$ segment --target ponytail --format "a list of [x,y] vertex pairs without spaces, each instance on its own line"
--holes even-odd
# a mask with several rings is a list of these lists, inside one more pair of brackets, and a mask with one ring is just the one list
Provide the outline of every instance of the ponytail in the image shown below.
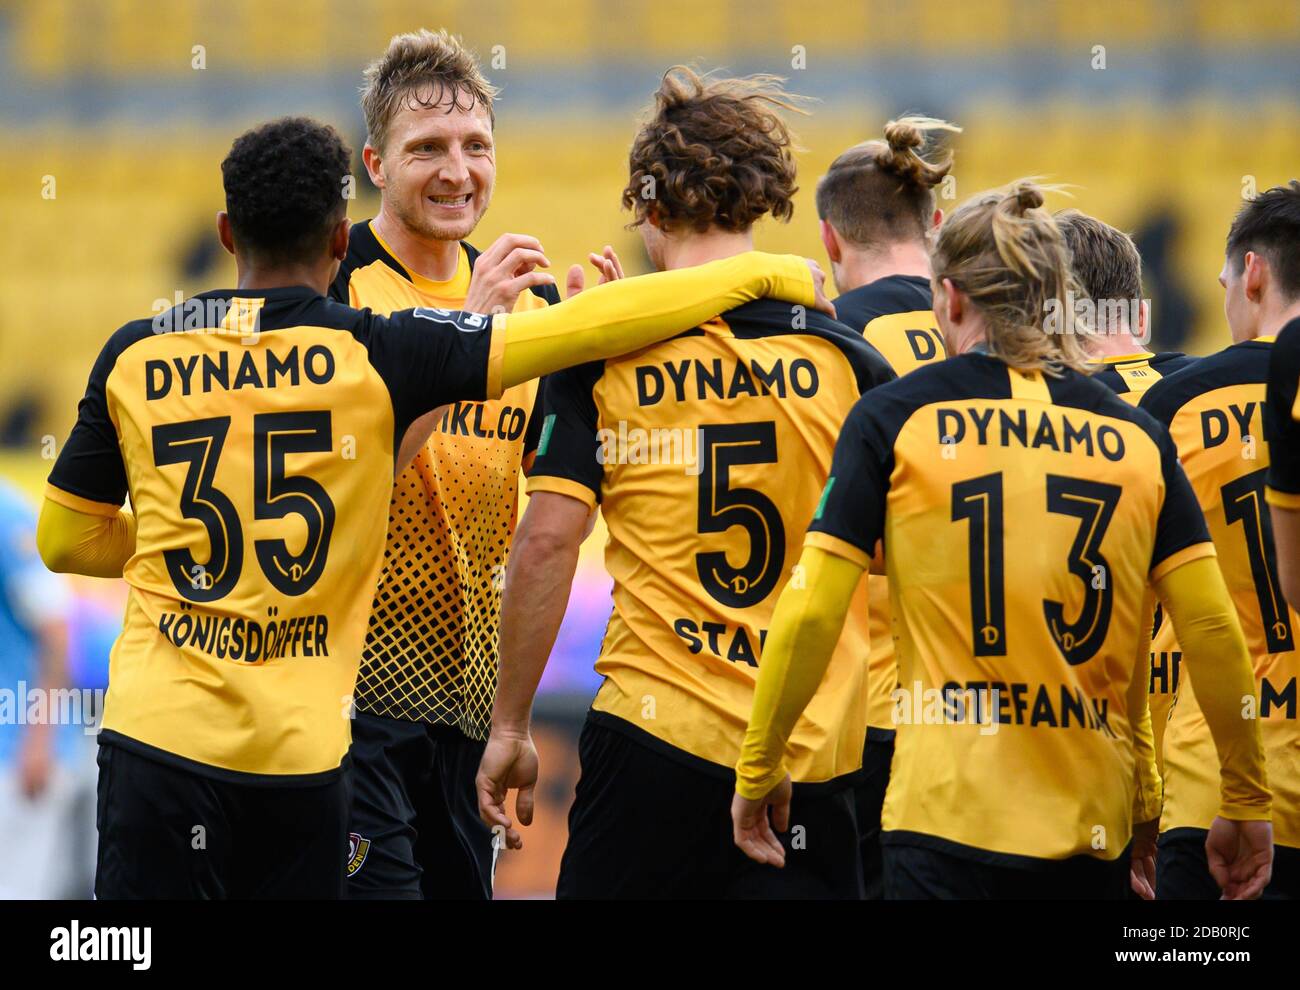
[[1039,185],[1031,179],[1022,179],[1003,189],[977,197],[959,208],[941,227],[930,261],[936,282],[948,279],[969,297],[985,319],[988,351],[1019,370],[1038,370],[1058,376],[1066,367],[1087,374],[1092,329],[1075,314],[1074,300],[1084,296],[1072,270],[1070,251],[1054,218],[1043,208],[1045,192],[1060,188]]

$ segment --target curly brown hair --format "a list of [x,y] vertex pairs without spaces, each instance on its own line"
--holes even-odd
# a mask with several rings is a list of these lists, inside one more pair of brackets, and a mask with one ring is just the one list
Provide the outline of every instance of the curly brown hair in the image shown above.
[[629,156],[629,179],[622,195],[623,206],[634,213],[631,229],[651,219],[664,232],[689,228],[700,233],[713,226],[732,232],[744,232],[766,213],[787,222],[793,214],[796,172],[791,135],[779,111],[807,112],[800,106],[806,99],[783,90],[784,78],[763,74],[731,79],[702,74],[687,66],[677,64],[665,71],[649,117],[634,139]]

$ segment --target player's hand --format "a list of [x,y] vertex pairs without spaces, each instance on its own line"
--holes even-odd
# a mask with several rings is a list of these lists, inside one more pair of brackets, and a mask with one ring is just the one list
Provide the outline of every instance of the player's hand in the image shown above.
[[465,301],[462,307],[465,311],[488,314],[511,312],[519,294],[532,287],[556,283],[553,275],[536,269],[550,267],[539,240],[527,235],[507,233],[500,237],[476,259]]
[[[773,829],[780,832],[788,831],[792,784],[788,772],[783,780],[761,799],[753,800],[745,798],[738,793],[734,795],[731,811],[734,842],[749,858],[757,862],[780,867],[784,866],[785,852]],[[771,808],[771,821],[768,813]]]
[[539,760],[529,732],[508,732],[494,727],[488,739],[476,778],[477,799],[481,819],[495,831],[499,828],[504,830],[507,848],[522,849],[522,837],[507,814],[505,805],[508,790],[517,789],[515,808],[520,825],[531,825],[534,808],[534,792],[539,770]]
[[28,800],[34,800],[40,797],[48,785],[53,766],[53,761],[48,733],[40,730],[45,727],[38,727],[31,731],[27,732],[19,751],[17,771],[22,792]]
[[[625,277],[619,258],[610,245],[605,245],[603,254],[589,253],[589,261],[600,274],[599,285]],[[582,266],[575,264],[568,271],[566,282],[566,299],[574,296],[585,289],[585,275]]]
[[834,305],[824,293],[824,288],[826,277],[818,262],[812,259],[804,258],[805,262],[811,271],[815,288],[815,297],[814,308],[825,313],[833,318],[838,317]]
[[1206,844],[1207,859],[1210,872],[1223,891],[1223,899],[1234,900],[1258,899],[1271,879],[1274,852],[1272,823],[1267,821],[1238,821],[1216,817],[1211,825]]
[[1132,891],[1144,900],[1155,900],[1157,846],[1160,820],[1158,818],[1147,822],[1134,824],[1130,861],[1130,880]]

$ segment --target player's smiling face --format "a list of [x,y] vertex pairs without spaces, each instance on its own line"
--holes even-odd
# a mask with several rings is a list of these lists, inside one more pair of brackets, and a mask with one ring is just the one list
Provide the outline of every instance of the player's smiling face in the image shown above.
[[495,178],[495,155],[491,125],[487,110],[477,103],[468,111],[444,98],[432,106],[421,106],[412,99],[403,103],[391,122],[381,166],[384,204],[412,233],[420,237],[441,240],[460,240],[469,236],[489,205]]

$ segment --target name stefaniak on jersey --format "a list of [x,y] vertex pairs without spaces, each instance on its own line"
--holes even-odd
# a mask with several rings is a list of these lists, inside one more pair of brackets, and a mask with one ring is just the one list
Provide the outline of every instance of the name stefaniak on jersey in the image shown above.
[[970,436],[979,445],[1019,446],[1025,448],[1045,448],[1068,454],[1077,452],[1092,457],[1099,454],[1109,461],[1120,461],[1124,458],[1125,445],[1122,433],[1111,424],[1094,425],[1090,419],[1075,420],[1057,407],[1054,416],[1044,409],[1033,417],[1024,408],[1012,412],[1002,409],[968,407],[964,409],[941,406],[936,411],[939,444],[949,446],[961,443]]
[[298,386],[303,380],[319,385],[329,382],[335,374],[335,356],[327,346],[316,344],[302,350],[296,345],[289,347],[282,356],[270,347],[258,350],[245,350],[232,368],[231,350],[223,350],[211,355],[174,356],[170,359],[150,359],[145,362],[146,400],[163,399],[177,386],[185,397],[195,392],[208,393],[215,390],[230,391],[248,388],[273,388],[281,385]]

